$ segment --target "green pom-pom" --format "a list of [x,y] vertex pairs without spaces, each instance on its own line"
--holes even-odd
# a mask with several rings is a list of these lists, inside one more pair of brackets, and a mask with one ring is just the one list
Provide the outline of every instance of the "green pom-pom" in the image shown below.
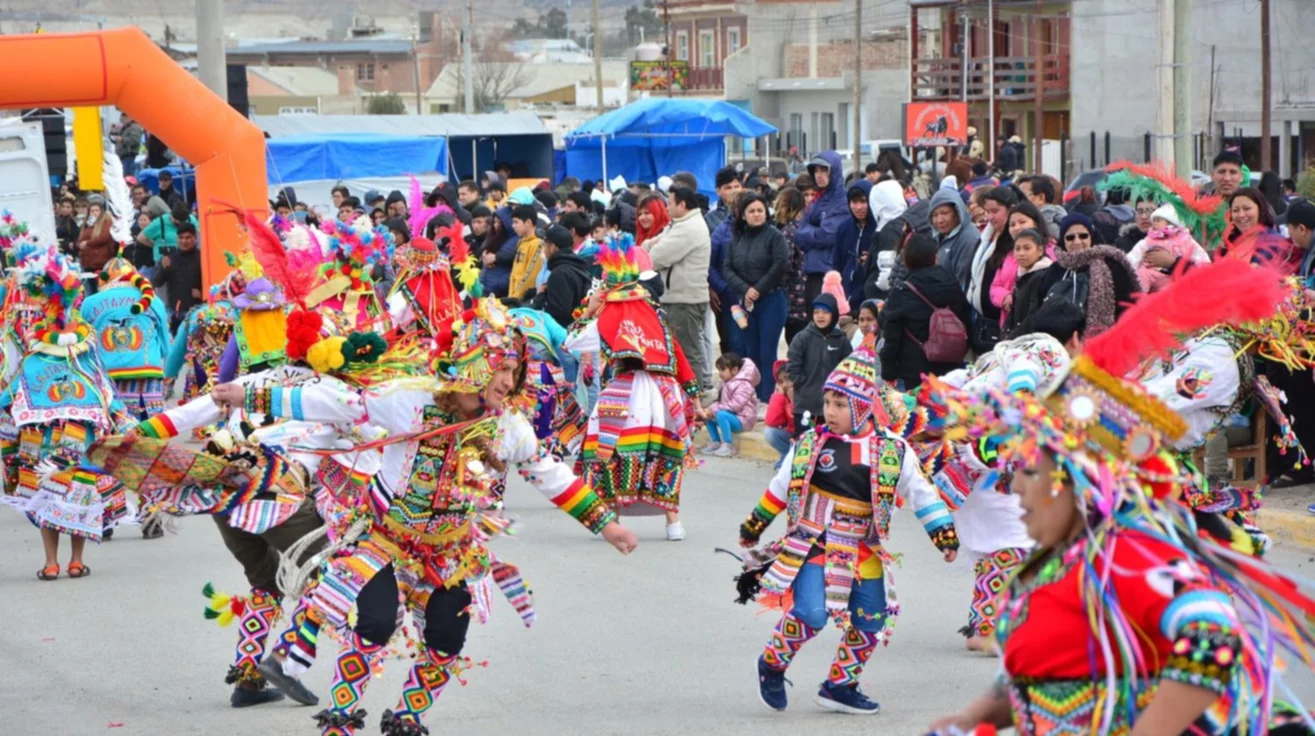
[[237,267],[238,263],[237,257],[231,252],[226,251],[224,254],[226,264],[230,267]]
[[133,304],[130,308],[130,313],[134,315],[138,315],[142,313],[142,306],[139,304]]
[[202,594],[208,599],[211,598],[215,595],[215,589],[212,583],[208,582],[203,586]]
[[208,620],[213,620],[218,619],[221,613],[210,608],[206,608],[204,612],[204,618]]

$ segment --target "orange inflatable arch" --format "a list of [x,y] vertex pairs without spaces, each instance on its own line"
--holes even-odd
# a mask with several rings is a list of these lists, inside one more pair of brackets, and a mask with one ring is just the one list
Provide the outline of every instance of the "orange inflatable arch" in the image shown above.
[[4,83],[0,85],[0,108],[67,107],[114,105],[130,115],[195,167],[204,279],[207,286],[222,279],[228,273],[224,252],[242,253],[248,240],[229,204],[268,213],[265,155],[266,147],[263,133],[159,49],[139,28],[126,28],[90,33],[16,35],[0,36],[0,57],[5,60]]

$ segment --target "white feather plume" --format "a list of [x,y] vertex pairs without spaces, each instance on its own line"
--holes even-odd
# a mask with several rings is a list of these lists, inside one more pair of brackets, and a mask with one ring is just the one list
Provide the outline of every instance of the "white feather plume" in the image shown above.
[[130,190],[125,180],[121,160],[113,151],[106,149],[104,159],[103,181],[108,209],[113,217],[111,233],[116,242],[126,245],[133,240],[131,231],[133,210]]

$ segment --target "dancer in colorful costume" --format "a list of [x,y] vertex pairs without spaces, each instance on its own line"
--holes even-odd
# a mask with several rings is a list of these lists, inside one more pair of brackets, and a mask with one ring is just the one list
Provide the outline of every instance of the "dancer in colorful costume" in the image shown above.
[[[247,253],[241,260],[227,254],[228,264],[234,268],[223,282],[211,286],[206,302],[193,308],[182,322],[171,345],[165,367],[166,382],[171,384],[182,371],[184,376],[183,401],[188,401],[208,392],[218,381],[222,357],[234,332],[237,313],[232,300],[245,291],[247,282],[264,276],[258,265]],[[172,384],[166,387],[166,398],[172,393]]]
[[82,464],[87,449],[98,436],[116,433],[128,419],[97,355],[90,326],[80,318],[76,305],[83,291],[77,268],[54,247],[23,243],[15,254],[19,265],[15,285],[44,310],[42,321],[34,325],[28,348],[13,378],[0,395],[0,407],[6,412],[0,431],[0,454],[3,458],[6,492],[3,502],[24,512],[41,531],[46,563],[37,575],[42,580],[54,580],[61,570],[57,559],[60,533],[71,536],[71,558],[67,570],[69,577],[80,578],[90,573],[82,558],[86,539],[99,542],[104,531],[112,528],[128,512],[124,491],[112,475]]
[[563,346],[578,354],[600,353],[612,376],[592,408],[576,471],[614,507],[633,515],[663,513],[666,518],[666,537],[672,541],[684,540],[685,530],[679,520],[680,494],[686,469],[696,467],[692,443],[695,414],[701,413],[697,380],[651,291],[641,283],[635,248],[622,249],[605,243],[595,256],[605,275],[605,286],[591,295],[587,308]]
[[[423,638],[424,649],[413,664],[397,709],[383,714],[383,733],[398,736],[426,733],[420,721],[459,668],[472,610],[481,620],[487,616],[490,584],[495,581],[529,625],[534,617],[527,589],[516,568],[499,560],[485,544],[509,525],[500,515],[503,471],[512,465],[553,503],[626,554],[636,546],[633,533],[616,523],[614,514],[587,485],[541,446],[521,408],[526,366],[526,344],[503,307],[487,298],[462,317],[450,351],[439,360],[438,379],[405,379],[385,383],[357,392],[317,382],[293,388],[276,401],[271,389],[217,386],[215,398],[235,406],[251,401],[270,407],[273,414],[349,428],[365,422],[390,434],[382,445],[383,462],[367,493],[375,519],[353,545],[330,561],[311,594],[311,607],[288,652],[267,660],[262,670],[279,682],[290,681],[312,663],[322,624],[347,632],[347,644],[336,660],[333,705],[316,716],[325,734],[351,734],[364,725],[365,713],[356,706],[397,625],[399,590]],[[349,625],[347,613],[354,604],[358,612],[354,627]]]
[[462,309],[458,291],[452,280],[451,269],[448,259],[432,240],[417,236],[405,248],[405,268],[398,276],[386,303],[395,329],[390,338],[396,339],[413,334],[425,341],[431,350],[436,349],[438,336],[450,334],[452,323]]
[[934,389],[958,417],[953,423],[998,450],[1003,466],[1011,468],[1029,534],[1038,546],[1013,578],[1000,602],[997,626],[1005,670],[993,688],[959,713],[932,724],[935,734],[967,733],[980,724],[1013,728],[1023,736],[1051,734],[1216,734],[1237,727],[1260,734],[1273,710],[1273,696],[1290,694],[1274,665],[1283,650],[1308,663],[1315,640],[1309,622],[1315,606],[1308,592],[1255,558],[1220,547],[1201,534],[1189,509],[1172,500],[1182,480],[1166,447],[1187,433],[1186,421],[1138,386],[1119,378],[1131,365],[1176,346],[1176,337],[1215,322],[1255,319],[1273,310],[1280,297],[1274,274],[1232,260],[1197,268],[1168,289],[1138,302],[1111,330],[1090,341],[1049,396],[989,389],[971,396],[934,381]]
[[[994,620],[997,612],[996,599],[1014,570],[1028,554],[1033,545],[1022,522],[1018,497],[1009,491],[1010,476],[995,469],[993,449],[974,442],[956,443],[956,459],[973,487],[954,514],[955,523],[963,548],[967,550],[973,562],[975,581],[968,625],[962,630],[969,650],[994,651]],[[1048,394],[1068,370],[1071,352],[1057,336],[1037,332],[1000,342],[992,351],[979,359],[968,369],[953,372],[944,377],[945,383],[970,394],[992,389]],[[1061,299],[1050,309],[1077,310]],[[1073,345],[1079,341],[1080,331],[1067,337]]]
[[527,393],[537,398],[533,423],[537,437],[549,447],[554,455],[561,457],[576,454],[582,445],[588,418],[579,405],[574,387],[567,382],[558,358],[567,334],[545,311],[521,307],[509,310],[518,330],[526,337],[528,348]]
[[786,710],[785,672],[798,650],[832,619],[843,632],[828,678],[821,684],[814,702],[826,709],[849,714],[875,715],[881,707],[861,692],[858,679],[877,645],[889,641],[898,607],[891,575],[894,559],[884,547],[893,513],[907,501],[947,563],[956,559],[959,542],[951,515],[908,443],[883,428],[887,423],[884,409],[873,417],[878,384],[871,338],[836,367],[824,385],[824,426],[806,431],[795,444],[792,463],[783,464],[740,529],[740,545],[753,549],[766,529],[783,510],[788,514],[785,536],[746,554],[740,579],[741,603],[755,597],[766,607],[781,610],[782,616],[758,661],[760,699],[773,710]]
[[19,275],[15,268],[21,253],[24,258],[45,253],[45,249],[38,246],[26,222],[18,220],[6,209],[0,215],[0,251],[8,268],[0,285],[0,390],[7,386],[16,374],[36,325],[44,319],[44,309],[42,301],[31,297],[19,283]]
[[92,327],[97,337],[99,355],[115,387],[115,394],[136,420],[142,420],[163,410],[165,401],[165,354],[170,342],[167,315],[150,282],[125,259],[116,257],[109,261],[99,275],[99,290],[83,299],[80,309],[82,316]]

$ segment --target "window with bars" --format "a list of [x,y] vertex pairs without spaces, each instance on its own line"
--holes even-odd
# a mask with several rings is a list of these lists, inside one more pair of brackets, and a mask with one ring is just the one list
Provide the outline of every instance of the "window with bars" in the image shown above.
[[358,63],[356,74],[358,81],[374,81],[375,77],[375,66],[373,62]]

